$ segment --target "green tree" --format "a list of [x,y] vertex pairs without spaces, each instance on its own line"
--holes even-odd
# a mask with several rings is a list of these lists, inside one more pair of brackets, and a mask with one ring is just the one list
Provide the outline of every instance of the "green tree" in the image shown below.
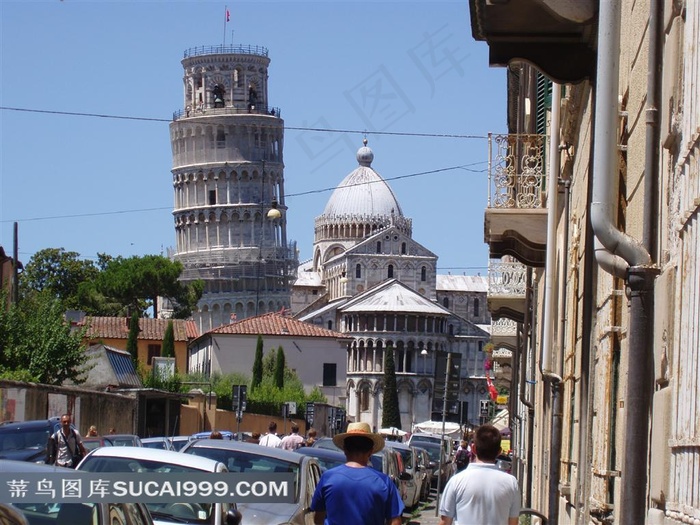
[[382,428],[395,427],[401,430],[401,420],[400,416],[398,395],[393,347],[390,345],[385,348],[384,365],[384,372]]
[[86,359],[83,338],[85,330],[72,330],[69,322],[65,320],[62,303],[50,291],[33,293],[18,304],[12,304],[8,309],[0,308],[0,377],[57,385],[69,380],[79,384],[84,381]]
[[258,335],[255,355],[253,367],[252,372],[251,393],[262,383],[263,375],[263,339],[261,335]]
[[96,289],[105,296],[115,298],[121,304],[140,309],[143,313],[144,308],[153,307],[153,318],[158,317],[157,298],[162,297],[168,299],[174,306],[174,317],[179,318],[189,317],[203,291],[203,284],[198,281],[189,285],[184,285],[178,280],[183,268],[181,263],[159,255],[147,255],[142,257],[118,258],[113,259],[107,263],[96,284]]
[[285,355],[282,346],[279,346],[277,350],[274,372],[274,383],[280,390],[284,388],[285,364]]
[[164,336],[162,349],[161,354],[164,357],[175,357],[174,325],[172,319],[168,323]]
[[37,292],[44,292],[61,301],[66,308],[80,309],[79,288],[82,283],[94,281],[101,270],[90,260],[80,260],[78,252],[66,251],[62,248],[48,248],[36,252],[30,259],[20,276],[19,282],[21,294],[25,297]]
[[131,316],[129,324],[129,330],[126,350],[130,353],[132,360],[135,365],[138,364],[138,345],[137,341],[140,330],[139,325],[139,316],[138,312],[134,311]]

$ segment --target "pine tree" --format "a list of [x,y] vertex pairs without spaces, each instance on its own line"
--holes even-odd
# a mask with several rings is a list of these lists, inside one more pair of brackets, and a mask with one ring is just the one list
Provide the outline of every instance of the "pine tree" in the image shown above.
[[251,393],[262,383],[263,375],[263,339],[261,335],[258,335],[256,350],[252,373],[251,389]]
[[164,357],[174,357],[175,353],[174,328],[173,320],[169,320],[164,336],[162,349],[161,354]]
[[285,359],[285,355],[282,346],[279,346],[277,351],[275,364],[274,375],[274,382],[276,387],[280,389],[280,390],[284,388],[284,381]]
[[139,316],[137,311],[134,311],[131,317],[129,325],[129,331],[126,350],[130,353],[134,365],[138,364],[138,346],[137,342],[138,336],[140,330],[139,325]]
[[396,377],[394,355],[394,351],[392,346],[387,346],[385,350],[384,365],[383,411],[382,418],[382,427],[386,428],[391,427],[395,427],[401,430],[401,422]]

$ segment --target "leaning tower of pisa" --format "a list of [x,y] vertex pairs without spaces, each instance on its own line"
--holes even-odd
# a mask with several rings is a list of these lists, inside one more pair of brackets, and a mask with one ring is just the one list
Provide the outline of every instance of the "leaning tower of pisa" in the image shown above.
[[295,245],[287,240],[283,166],[284,125],[279,108],[272,106],[268,100],[268,50],[262,46],[232,46],[193,47],[184,53],[184,99],[182,109],[175,113],[170,128],[173,161],[174,217],[176,244],[173,257],[185,266],[180,279],[186,281],[203,280],[204,292],[194,315],[201,333],[232,321],[290,306],[291,282],[296,273],[297,261]]

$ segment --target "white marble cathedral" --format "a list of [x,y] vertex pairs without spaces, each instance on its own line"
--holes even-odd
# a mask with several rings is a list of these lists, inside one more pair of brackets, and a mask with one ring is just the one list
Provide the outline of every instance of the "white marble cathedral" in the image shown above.
[[281,309],[290,305],[290,284],[297,265],[295,245],[287,241],[283,165],[284,124],[278,108],[270,106],[268,100],[268,50],[262,47],[215,46],[192,48],[186,51],[182,63],[184,70],[184,109],[175,114],[170,129],[173,160],[174,216],[176,235],[176,248],[172,256],[184,264],[183,281],[203,280],[206,288],[193,316],[201,333],[234,320]]
[[[446,408],[448,420],[478,422],[479,400],[487,398],[484,376],[482,347],[489,339],[485,279],[456,276],[436,276],[437,256],[412,238],[412,220],[403,214],[401,207],[390,187],[372,167],[374,156],[366,141],[356,154],[359,166],[346,177],[334,191],[321,215],[315,219],[313,259],[300,265],[292,297],[292,308],[297,318],[353,336],[347,351],[347,384],[338,386],[346,396],[347,416],[350,421],[365,421],[375,428],[382,426],[383,368],[385,351],[394,350],[402,429],[410,429],[412,424],[441,416]],[[444,407],[447,355],[454,369]],[[475,286],[453,286],[468,281]]]

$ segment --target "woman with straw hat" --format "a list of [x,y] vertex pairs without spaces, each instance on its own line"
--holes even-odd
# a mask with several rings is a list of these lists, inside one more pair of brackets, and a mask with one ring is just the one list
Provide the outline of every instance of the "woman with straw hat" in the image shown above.
[[384,438],[379,434],[371,432],[369,425],[363,422],[355,422],[349,424],[346,432],[334,436],[333,443],[343,450],[347,460],[345,464],[328,470],[322,475],[313,497],[311,507],[314,512],[314,524],[319,525],[358,525],[400,525],[404,506],[396,487],[390,478],[385,474],[367,466],[372,454],[384,449]]

